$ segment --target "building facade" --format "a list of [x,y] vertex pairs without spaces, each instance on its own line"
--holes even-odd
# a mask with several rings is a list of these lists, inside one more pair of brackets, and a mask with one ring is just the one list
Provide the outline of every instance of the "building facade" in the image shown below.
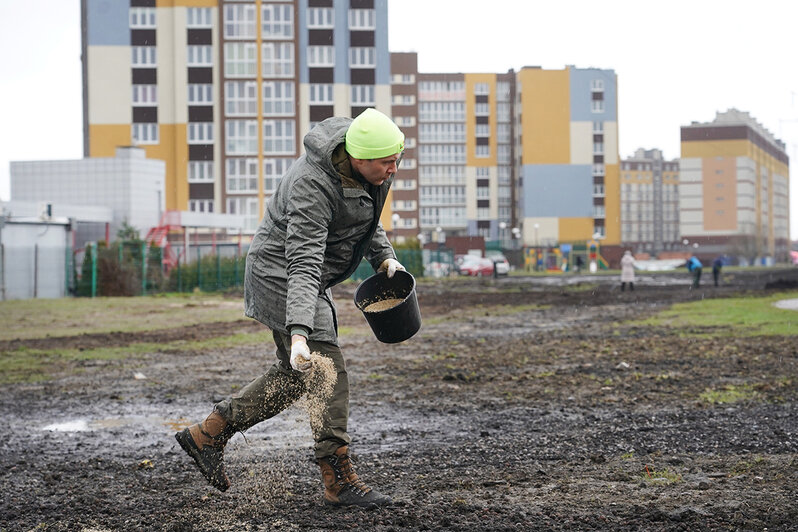
[[517,134],[519,161],[519,207],[521,211],[524,244],[536,247],[567,243],[582,245],[594,239],[602,242],[602,253],[617,254],[621,243],[617,105],[617,77],[613,70],[581,69],[569,66],[562,70],[546,70],[535,67],[524,67],[517,73]]
[[665,161],[661,151],[657,149],[647,150],[641,148],[636,151],[633,157],[624,159],[621,164],[621,240],[623,248],[629,248],[636,252],[647,252],[654,256],[663,251],[681,250],[682,246],[679,230],[679,203],[678,199],[679,167],[678,161]]
[[391,53],[392,118],[405,134],[405,149],[400,166],[392,187],[392,224],[394,236],[400,241],[410,238],[419,238],[421,227],[419,217],[418,147],[418,70],[416,53]]
[[[79,221],[91,222],[91,207],[104,207],[110,214],[109,226],[98,234],[94,233],[95,240],[113,238],[125,224],[137,229],[143,237],[150,227],[157,226],[165,207],[164,193],[165,173],[165,163],[160,160],[145,158],[145,150],[133,147],[118,147],[113,157],[100,157],[75,160],[37,161],[13,161],[10,165],[11,202],[27,202],[58,205],[58,216],[76,217]],[[99,223],[103,218],[94,219]]]
[[681,236],[691,245],[697,244],[699,255],[710,256],[725,253],[750,260],[769,257],[777,261],[788,261],[789,244],[789,159],[783,142],[777,139],[746,112],[731,109],[725,112],[718,112],[713,122],[692,124],[681,128],[681,150],[679,195]]
[[[390,58],[387,40],[387,0],[131,0],[127,2],[107,0],[82,0],[84,104],[84,150],[86,157],[109,157],[117,146],[134,144],[146,150],[148,157],[166,161],[165,209],[199,212],[222,212],[245,216],[245,231],[254,232],[269,198],[287,167],[302,153],[302,138],[316,123],[331,116],[355,116],[369,106],[391,114]],[[390,208],[383,213],[383,223],[390,229]]]

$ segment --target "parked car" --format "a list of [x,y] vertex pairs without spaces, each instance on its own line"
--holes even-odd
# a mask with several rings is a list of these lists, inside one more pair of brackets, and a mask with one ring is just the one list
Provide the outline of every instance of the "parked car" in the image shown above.
[[493,261],[487,258],[466,255],[462,262],[458,267],[458,271],[461,275],[478,276],[476,277],[487,276],[491,276],[493,273]]

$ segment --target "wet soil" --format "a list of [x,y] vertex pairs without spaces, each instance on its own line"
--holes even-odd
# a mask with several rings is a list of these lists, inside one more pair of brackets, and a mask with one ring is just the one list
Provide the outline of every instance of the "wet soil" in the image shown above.
[[[203,418],[214,404],[268,369],[273,361],[273,346],[194,352],[155,352],[119,360],[76,361],[64,365],[46,382],[7,385],[0,388],[4,427],[0,449],[0,530],[400,530],[796,530],[798,519],[798,342],[795,337],[684,336],[684,330],[639,326],[627,320],[648,316],[676,302],[744,294],[756,297],[798,286],[798,269],[727,274],[723,286],[690,290],[686,273],[638,277],[634,292],[621,292],[615,277],[580,277],[472,279],[419,283],[418,294],[424,324],[416,337],[395,346],[377,343],[351,299],[355,285],[337,287],[336,294],[351,387],[350,431],[358,472],[370,484],[394,497],[394,505],[376,510],[331,509],[321,504],[321,484],[306,412],[296,406],[230,440],[225,456],[232,487],[222,494],[209,487],[173,438],[174,431]],[[262,328],[244,321],[173,330],[20,341],[15,346],[96,346],[206,338]],[[741,401],[719,403],[706,400],[707,391],[743,390]],[[691,333],[722,332],[692,327]]]

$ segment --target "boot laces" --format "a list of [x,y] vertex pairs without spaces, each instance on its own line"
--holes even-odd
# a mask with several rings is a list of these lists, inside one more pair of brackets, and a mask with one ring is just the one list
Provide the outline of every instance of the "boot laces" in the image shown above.
[[340,478],[337,484],[343,488],[348,488],[360,496],[363,496],[371,490],[359,476],[355,473],[353,461],[346,453],[337,457],[335,465]]

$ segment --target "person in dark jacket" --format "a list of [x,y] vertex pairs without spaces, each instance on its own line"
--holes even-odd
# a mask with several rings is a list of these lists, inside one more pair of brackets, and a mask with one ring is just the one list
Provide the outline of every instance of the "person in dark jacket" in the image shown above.
[[720,276],[723,264],[723,260],[720,255],[713,260],[712,265],[712,269],[714,284],[715,287],[719,286]]
[[694,255],[687,260],[686,265],[689,272],[693,273],[693,280],[692,287],[695,288],[699,287],[702,270],[702,264],[698,258]]
[[389,277],[402,268],[379,220],[404,148],[404,135],[388,116],[369,108],[355,119],[336,117],[318,123],[304,138],[305,152],[286,172],[267,206],[265,214],[255,234],[247,256],[245,280],[245,314],[267,325],[273,331],[277,360],[269,370],[229,398],[218,402],[206,420],[175,434],[179,443],[192,458],[208,481],[223,492],[231,485],[223,466],[223,448],[231,436],[281,412],[306,392],[303,374],[311,370],[311,351],[332,359],[338,378],[327,404],[321,427],[314,427],[315,453],[325,487],[324,502],[331,505],[372,507],[389,503],[391,499],[366,485],[355,472],[349,457],[350,436],[347,431],[349,412],[349,386],[345,361],[338,345],[337,318],[330,288],[352,276],[364,256],[376,271],[386,271]]

